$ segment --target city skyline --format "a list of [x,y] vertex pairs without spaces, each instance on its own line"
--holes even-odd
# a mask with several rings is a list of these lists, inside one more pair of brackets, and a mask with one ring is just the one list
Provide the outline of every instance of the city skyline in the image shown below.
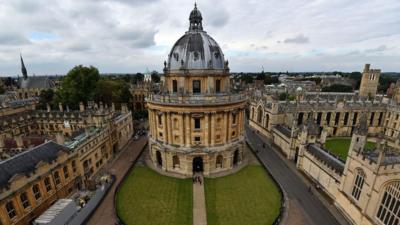
[[[257,72],[262,70],[275,72],[282,71],[296,72],[319,71],[360,71],[365,63],[374,64],[385,72],[397,72],[400,67],[398,48],[400,33],[398,28],[400,20],[396,14],[400,8],[400,2],[383,1],[298,1],[292,2],[264,1],[251,1],[246,4],[238,1],[221,1],[217,3],[210,1],[196,1],[204,15],[203,29],[211,34],[224,50],[225,58],[229,60],[232,72]],[[189,23],[187,16],[188,10],[193,7],[194,2],[166,1],[159,0],[145,1],[104,0],[100,1],[85,0],[78,3],[70,1],[59,1],[55,3],[48,1],[6,1],[0,9],[0,18],[6,28],[0,31],[0,76],[14,76],[20,74],[19,54],[22,52],[29,74],[65,74],[74,66],[79,64],[96,66],[103,73],[131,73],[140,72],[146,69],[162,71],[162,62],[167,59],[170,47],[188,29]]]

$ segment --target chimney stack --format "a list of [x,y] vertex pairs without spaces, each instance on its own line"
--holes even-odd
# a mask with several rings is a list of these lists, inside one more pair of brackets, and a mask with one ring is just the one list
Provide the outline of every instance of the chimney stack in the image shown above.
[[23,138],[22,140],[22,135],[17,135],[15,138],[16,143],[17,147],[17,148],[22,149],[24,147]]
[[79,106],[80,112],[84,112],[85,110],[85,106],[82,101],[81,103],[80,101]]
[[46,104],[47,112],[50,112],[51,110],[51,108],[49,104],[47,102]]
[[112,102],[111,107],[112,112],[116,111],[115,110],[115,106],[114,102]]
[[57,132],[56,135],[56,142],[61,145],[64,145],[65,141],[65,140],[64,136],[62,132]]
[[59,108],[60,112],[63,112],[63,106],[61,102],[59,104]]

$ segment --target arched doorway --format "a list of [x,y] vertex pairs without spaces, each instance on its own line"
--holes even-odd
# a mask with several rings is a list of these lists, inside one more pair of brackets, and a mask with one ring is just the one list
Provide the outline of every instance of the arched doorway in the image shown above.
[[156,155],[157,165],[161,167],[162,167],[162,159],[161,152],[160,151],[156,151]]
[[198,157],[193,158],[193,172],[202,172],[203,170],[203,161],[202,157],[198,156]]
[[236,166],[238,164],[239,160],[239,150],[235,150],[233,158],[233,165]]
[[223,166],[223,156],[222,155],[218,155],[216,159],[216,168],[222,168]]
[[173,167],[174,169],[179,168],[180,168],[180,161],[178,156],[176,154],[175,157],[174,155],[172,159],[173,161]]

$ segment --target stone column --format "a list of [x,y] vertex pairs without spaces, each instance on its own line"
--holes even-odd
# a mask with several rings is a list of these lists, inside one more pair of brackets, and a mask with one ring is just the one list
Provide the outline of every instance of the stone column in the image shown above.
[[216,127],[215,129],[215,118],[217,114],[215,113],[217,112],[212,112],[211,115],[211,120],[210,127],[211,131],[210,132],[211,136],[210,140],[211,138],[210,142],[211,146],[214,146],[215,144],[215,137],[216,139],[215,131]]
[[210,127],[209,120],[209,113],[205,113],[204,122],[204,142],[205,146],[209,147],[209,131]]
[[186,115],[185,113],[185,119],[186,127],[185,125],[186,137],[186,147],[189,147],[191,144],[191,116],[188,112]]
[[167,113],[165,112],[163,112],[162,118],[163,122],[162,120],[163,124],[162,122],[163,126],[163,137],[164,143],[168,143],[167,125]]
[[167,112],[167,122],[166,120],[167,124],[167,135],[168,139],[167,141],[170,145],[173,141],[172,136],[172,124],[171,120],[172,120],[171,116],[171,112]]
[[185,114],[180,112],[179,114],[181,119],[181,126],[179,130],[182,140],[181,138],[181,143],[184,147],[186,144],[186,140],[185,136],[186,138],[185,131],[186,133],[185,128]]
[[224,111],[224,129],[225,137],[224,135],[225,143],[228,141],[228,135],[229,129],[228,122],[229,124],[228,119],[229,119],[228,115],[229,111]]

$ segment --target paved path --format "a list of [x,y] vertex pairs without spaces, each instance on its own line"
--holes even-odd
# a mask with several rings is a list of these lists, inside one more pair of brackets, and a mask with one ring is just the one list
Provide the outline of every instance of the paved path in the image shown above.
[[[296,169],[288,164],[289,162],[280,155],[267,144],[264,150],[261,145],[268,140],[258,134],[254,133],[252,129],[246,126],[246,133],[248,141],[256,148],[259,149],[258,156],[260,160],[268,169],[272,175],[282,187],[288,199],[289,207],[288,212],[289,214],[284,224],[290,224],[329,225],[347,224],[344,218],[337,212],[335,214],[341,222],[341,224],[316,196],[308,191],[309,184],[307,184]],[[333,207],[329,207],[331,211],[336,209]]]
[[132,164],[137,158],[140,154],[144,146],[147,142],[147,138],[142,136],[139,140],[135,141],[130,141],[117,157],[111,164],[107,166],[106,170],[110,171],[112,173],[116,175],[116,180],[114,184],[109,191],[99,207],[96,210],[92,216],[87,223],[87,225],[115,225],[117,221],[114,212],[114,193],[117,186],[121,181],[123,177],[128,171]]
[[204,185],[204,180],[202,176],[201,175],[202,184],[201,184],[197,182],[193,184],[193,225],[207,225],[206,208],[205,200]]

